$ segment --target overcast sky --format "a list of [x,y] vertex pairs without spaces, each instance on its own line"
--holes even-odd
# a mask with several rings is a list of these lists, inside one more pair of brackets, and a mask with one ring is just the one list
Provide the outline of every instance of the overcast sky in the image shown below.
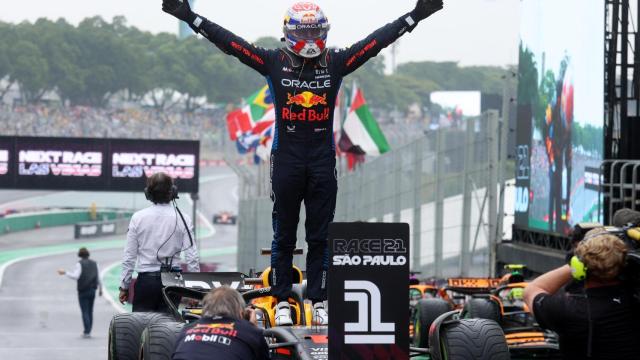
[[[402,38],[397,59],[401,63],[411,61],[457,61],[464,65],[504,65],[517,63],[519,20],[519,0],[445,0],[445,9],[424,22],[411,34]],[[0,13],[0,21],[11,22],[32,21],[41,17],[56,19],[62,17],[75,24],[85,17],[100,15],[110,20],[114,15],[125,15],[130,24],[147,31],[177,33],[178,23],[161,11],[161,0],[17,0],[5,5]],[[361,39],[377,28],[395,19],[412,9],[415,4],[415,0],[316,0],[324,9],[332,25],[329,40],[330,46],[343,47]],[[238,0],[234,1],[208,0],[196,0],[195,11],[252,42],[260,36],[281,36],[282,18],[287,7],[292,4],[293,0]]]

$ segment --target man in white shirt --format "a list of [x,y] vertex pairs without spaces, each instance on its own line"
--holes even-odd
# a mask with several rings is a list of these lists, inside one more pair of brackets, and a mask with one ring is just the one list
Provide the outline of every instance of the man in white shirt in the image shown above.
[[187,215],[182,215],[175,205],[170,205],[178,196],[177,188],[172,178],[164,173],[156,173],[147,179],[147,186],[144,191],[147,198],[153,205],[137,212],[132,216],[128,230],[122,266],[119,301],[124,304],[127,300],[129,295],[129,288],[134,268],[138,274],[134,287],[133,312],[151,312],[166,311],[167,307],[162,297],[161,268],[164,264],[170,268],[177,264],[181,252],[184,251],[189,272],[199,272],[199,258],[197,249],[192,237],[192,221]]
[[65,275],[70,278],[77,281],[77,287],[79,303],[81,309],[84,329],[83,338],[90,338],[93,320],[93,311],[96,289],[99,291],[99,296],[102,296],[102,289],[99,275],[99,271],[97,263],[89,258],[89,251],[84,247],[79,249],[78,256],[82,259],[76,265],[73,271],[69,272],[62,269],[57,270],[59,275]]

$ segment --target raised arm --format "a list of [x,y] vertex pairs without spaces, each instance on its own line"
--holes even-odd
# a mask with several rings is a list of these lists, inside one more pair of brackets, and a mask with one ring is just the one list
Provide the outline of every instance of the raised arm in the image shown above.
[[344,50],[339,51],[335,54],[337,62],[342,68],[342,75],[345,76],[353,72],[363,65],[370,59],[378,55],[381,50],[389,46],[407,32],[413,31],[419,22],[425,19],[443,8],[443,4],[442,0],[418,0],[416,8],[412,11],[393,22],[386,25],[373,33],[363,40]]
[[163,0],[163,11],[185,22],[197,33],[201,34],[225,53],[238,58],[241,62],[257,71],[264,76],[268,75],[268,69],[267,64],[269,56],[269,50],[257,47],[238,36],[220,26],[193,12],[187,0]]
[[561,267],[540,276],[530,283],[527,286],[524,291],[524,301],[533,312],[534,306],[534,301],[537,296],[541,294],[546,294],[553,295],[561,288],[570,282],[572,278],[571,271],[569,264]]

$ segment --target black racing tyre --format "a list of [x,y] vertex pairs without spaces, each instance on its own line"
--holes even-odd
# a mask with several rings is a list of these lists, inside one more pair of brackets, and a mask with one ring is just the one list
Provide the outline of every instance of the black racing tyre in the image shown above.
[[445,313],[451,311],[451,307],[449,303],[441,299],[435,299],[423,299],[419,300],[415,307],[416,311],[414,326],[414,333],[413,342],[415,347],[422,348],[427,348],[429,341],[429,329],[436,318]]
[[139,351],[141,334],[145,328],[151,324],[162,322],[174,321],[174,319],[168,315],[163,313],[151,313],[138,312],[134,313],[129,313],[117,314],[112,318],[109,329],[108,344],[108,360],[137,360]]
[[441,342],[443,358],[449,360],[510,360],[509,350],[503,330],[495,321],[484,319],[463,319],[452,323],[443,325],[441,329]]
[[495,321],[499,323],[501,319],[500,309],[498,304],[490,299],[480,298],[471,298],[465,305],[463,311],[463,317],[465,318],[486,319]]
[[174,322],[165,322],[163,323],[157,323],[149,325],[143,332],[141,338],[141,343],[138,360],[171,360],[176,343],[184,326],[184,323]]

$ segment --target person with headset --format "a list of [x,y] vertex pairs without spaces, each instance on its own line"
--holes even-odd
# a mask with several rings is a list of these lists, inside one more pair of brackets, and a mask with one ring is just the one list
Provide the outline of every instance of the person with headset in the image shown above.
[[175,258],[184,250],[189,272],[199,272],[199,258],[197,249],[192,236],[192,226],[191,219],[177,208],[175,201],[178,197],[178,190],[172,178],[164,173],[156,173],[147,179],[147,186],[144,191],[146,197],[153,205],[137,212],[132,217],[129,225],[122,266],[119,301],[124,304],[128,300],[130,284],[134,267],[138,274],[134,287],[133,312],[154,312],[167,310],[162,294],[161,271],[174,271],[176,265]]
[[348,48],[339,50],[326,47],[330,23],[319,5],[309,1],[297,1],[288,10],[281,25],[284,35],[282,49],[266,49],[257,47],[220,26],[193,12],[187,0],[162,0],[163,11],[187,23],[193,31],[205,37],[225,53],[235,57],[265,77],[274,101],[276,116],[276,126],[271,155],[271,176],[273,208],[272,219],[274,235],[272,243],[270,281],[274,295],[278,300],[276,325],[292,325],[292,320],[288,300],[292,287],[292,259],[297,240],[296,235],[301,205],[304,201],[307,216],[305,225],[308,248],[306,265],[307,295],[314,305],[313,324],[326,325],[329,318],[323,303],[326,299],[328,259],[328,225],[332,222],[335,211],[337,190],[336,155],[333,127],[333,118],[336,101],[343,78],[355,71],[405,34],[413,31],[419,23],[444,8],[442,0],[417,0],[415,8]]
[[[623,241],[614,235],[595,232],[578,244],[569,264],[542,275],[529,284],[524,293],[524,298],[540,326],[558,332],[560,344],[560,350],[564,359],[635,359],[640,352],[640,345],[637,340],[640,336],[640,320],[637,304],[631,292],[620,280],[620,275],[625,265],[627,248]],[[582,291],[575,291],[578,286]]]

